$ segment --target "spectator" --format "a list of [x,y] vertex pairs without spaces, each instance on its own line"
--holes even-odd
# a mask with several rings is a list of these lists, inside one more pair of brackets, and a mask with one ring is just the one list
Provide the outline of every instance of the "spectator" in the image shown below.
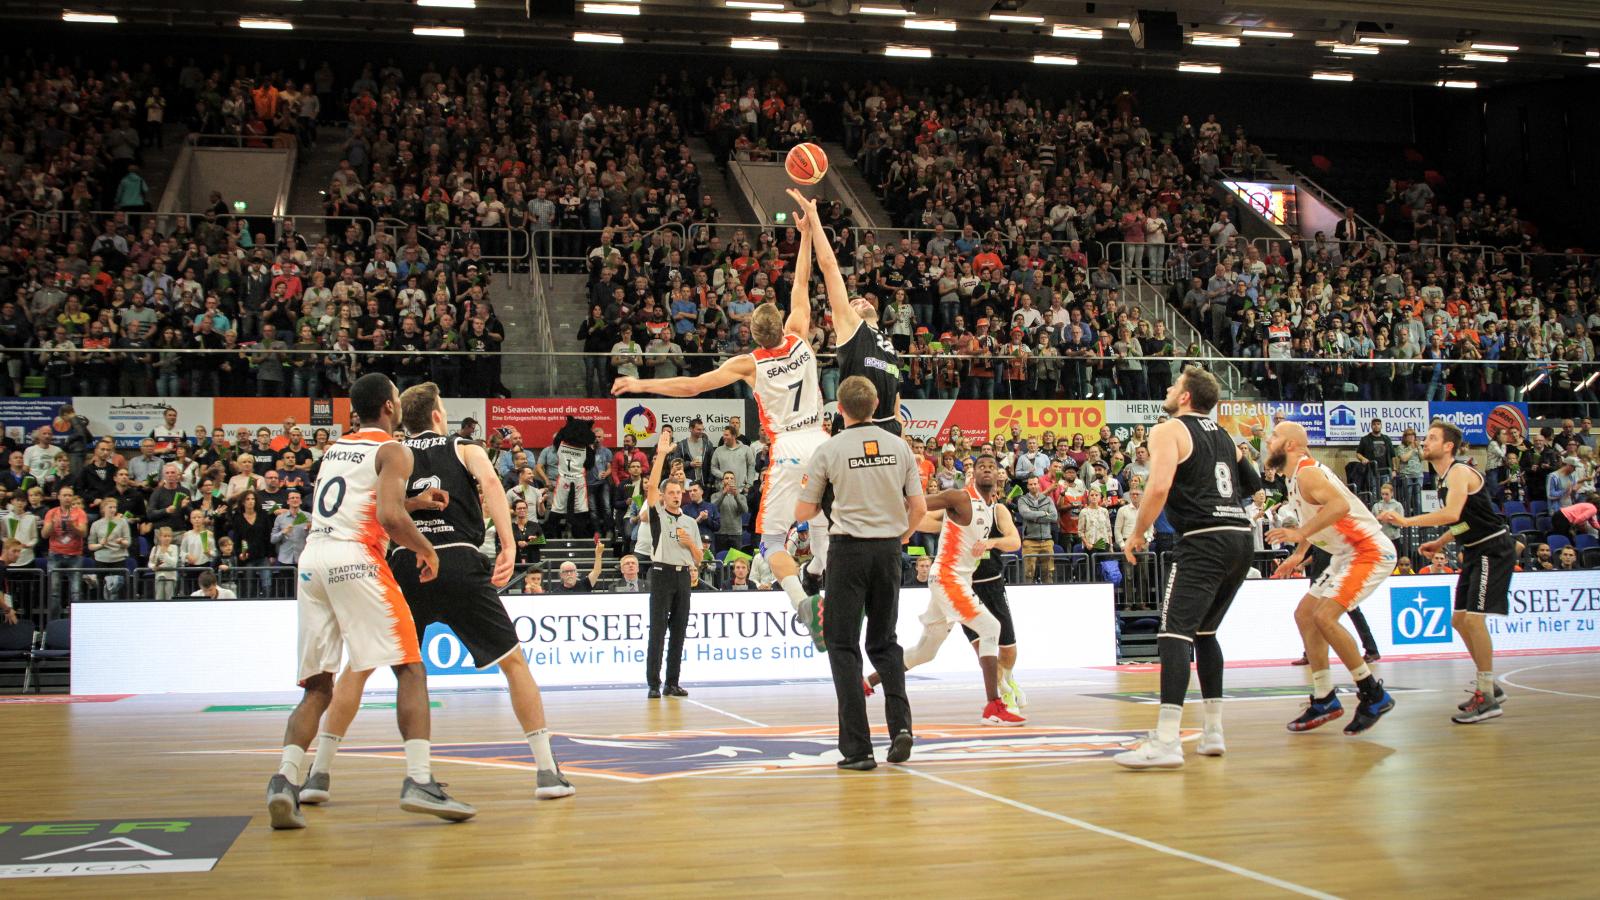
[[[1124,496],[1124,500],[1117,514],[1115,534],[1115,544],[1118,549],[1125,546],[1127,539],[1133,534],[1137,521],[1139,504],[1142,499],[1143,491],[1139,488],[1133,488]],[[1147,542],[1154,540],[1154,527],[1144,535]]]
[[1414,575],[1419,574],[1414,570],[1412,561],[1409,556],[1401,556],[1393,573],[1395,575]]
[[198,575],[198,588],[189,596],[197,598],[204,598],[212,600],[230,600],[237,599],[236,594],[231,590],[219,585],[217,574],[212,571],[204,571]]
[[932,557],[924,554],[913,558],[913,564],[906,572],[903,586],[912,587],[929,587],[930,583],[932,564]]
[[1017,502],[1023,542],[1022,555],[1024,584],[1049,583],[1053,580],[1054,531],[1059,514],[1054,502],[1043,490],[1040,477],[1031,475],[1026,482],[1026,492]]
[[217,545],[212,529],[212,517],[203,509],[195,508],[189,512],[189,528],[182,536],[179,542],[182,565],[189,568],[208,567],[214,565],[217,557]]
[[40,518],[28,507],[27,490],[19,490],[10,495],[5,512],[0,517],[0,537],[18,542],[20,546],[17,557],[9,564],[16,568],[32,568],[35,561],[35,547],[42,538]]
[[513,538],[516,548],[515,564],[520,567],[535,566],[542,561],[543,532],[537,520],[529,518],[529,504],[523,499],[518,498],[512,504],[512,516]]
[[65,595],[73,605],[81,600],[81,579],[75,573],[82,565],[88,528],[87,514],[82,507],[81,501],[70,487],[61,487],[58,494],[58,505],[45,515],[42,531],[42,535],[48,542],[50,581],[49,613],[52,619],[61,613],[60,603]]
[[717,506],[705,500],[703,487],[697,482],[691,482],[687,490],[687,495],[682,505],[682,514],[694,520],[699,528],[701,546],[709,543],[712,537],[719,529]]
[[[271,596],[272,572],[270,568],[274,558],[274,545],[272,535],[275,525],[275,513],[261,504],[261,493],[246,490],[237,500],[237,509],[227,518],[227,535],[232,541],[235,551],[234,555],[238,568],[252,571],[234,574],[245,579],[245,594],[266,597]],[[261,588],[257,595],[249,584],[252,575]]]
[[750,579],[751,570],[749,561],[745,559],[736,559],[728,568],[730,573],[728,583],[722,590],[729,591],[749,591],[755,589]]
[[[1385,483],[1380,490],[1380,499],[1372,505],[1371,512],[1381,520],[1381,514],[1385,512],[1392,512],[1399,516],[1407,515],[1406,508],[1394,497],[1394,485]],[[1392,541],[1399,541],[1401,536],[1401,529],[1396,525],[1385,522],[1382,526],[1383,533]]]
[[1576,551],[1571,545],[1561,548],[1558,558],[1558,562],[1557,571],[1573,571],[1578,569],[1578,556]]
[[289,490],[285,503],[274,518],[269,540],[276,549],[274,557],[280,566],[294,567],[304,549],[310,526],[310,516],[303,508],[303,493],[296,490]]
[[1442,550],[1433,555],[1430,565],[1424,567],[1418,574],[1455,574],[1457,570],[1449,566],[1447,556]]
[[1358,445],[1356,455],[1359,466],[1355,480],[1359,491],[1375,493],[1380,485],[1388,483],[1392,477],[1396,456],[1394,442],[1384,433],[1382,420],[1374,418],[1369,433],[1363,436]]
[[140,440],[140,454],[128,462],[128,472],[133,481],[145,487],[152,487],[159,481],[164,460],[156,454],[156,444],[153,438],[147,437]]
[[1573,455],[1562,459],[1558,468],[1547,476],[1545,493],[1552,510],[1558,510],[1574,502],[1576,489],[1579,482],[1574,474],[1579,464],[1579,459]]
[[1547,571],[1554,570],[1555,564],[1550,547],[1547,543],[1537,543],[1533,549],[1533,556],[1532,571]]
[[749,510],[749,504],[744,489],[739,485],[735,472],[728,470],[721,473],[720,489],[714,499],[717,527],[711,541],[715,557],[720,560],[728,551],[742,545],[744,531],[743,522]]
[[729,474],[733,475],[737,488],[741,493],[747,491],[756,479],[755,453],[750,446],[740,441],[737,431],[731,425],[724,428],[721,443],[712,451],[709,464],[711,477],[721,482]]
[[103,570],[117,570],[118,574],[103,571],[99,573],[104,579],[104,597],[108,599],[124,599],[125,572],[132,542],[131,530],[127,520],[118,514],[118,500],[114,497],[107,497],[101,501],[99,518],[91,526],[88,537],[88,550],[93,556],[97,568]]
[[1107,553],[1112,549],[1112,528],[1108,510],[1104,505],[1104,496],[1100,490],[1090,489],[1087,494],[1087,505],[1079,514],[1080,537],[1087,553]]
[[24,452],[24,463],[30,475],[40,484],[49,485],[55,482],[60,459],[65,456],[62,450],[54,444],[54,437],[49,426],[42,426],[34,432],[34,444]]
[[1600,504],[1600,494],[1591,493],[1581,502],[1572,502],[1552,512],[1551,520],[1551,534],[1562,535],[1570,539],[1579,534],[1595,534],[1600,528],[1600,515],[1596,512]]

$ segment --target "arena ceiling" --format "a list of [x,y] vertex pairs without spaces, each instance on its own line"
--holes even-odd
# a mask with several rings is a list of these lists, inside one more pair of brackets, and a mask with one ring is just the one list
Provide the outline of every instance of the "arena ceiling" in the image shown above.
[[[646,49],[681,53],[728,49],[738,39],[754,59],[764,52],[882,57],[890,45],[925,49],[932,59],[1004,60],[1172,72],[1184,63],[1218,68],[1225,73],[1307,79],[1320,72],[1331,79],[1426,85],[1447,81],[1490,85],[1587,75],[1600,80],[1600,3],[1595,0],[1541,0],[1537,4],[1494,0],[1402,0],[1380,4],[1363,0],[1197,0],[1179,4],[1133,5],[1055,0],[581,0],[564,0],[250,0],[241,4],[198,0],[69,0],[66,8],[30,0],[0,0],[0,19],[71,29],[126,29],[131,33],[253,34],[294,39],[568,43],[581,33]],[[1174,13],[1177,29],[1160,48],[1158,14]],[[242,20],[266,20],[282,30],[239,31]],[[67,11],[118,21],[62,22]]]

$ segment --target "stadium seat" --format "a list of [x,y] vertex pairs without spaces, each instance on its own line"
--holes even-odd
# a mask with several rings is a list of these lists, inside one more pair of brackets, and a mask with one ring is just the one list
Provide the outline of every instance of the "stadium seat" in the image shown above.
[[1522,501],[1505,501],[1502,512],[1508,516],[1514,516],[1523,515],[1528,513],[1528,508],[1526,503]]
[[1593,548],[1600,547],[1600,539],[1594,535],[1584,534],[1573,536],[1572,542],[1572,546],[1581,554],[1585,551]]
[[1580,565],[1586,569],[1593,569],[1600,568],[1600,547],[1591,547],[1580,552]]
[[1532,517],[1525,514],[1515,514],[1510,516],[1510,527],[1512,531],[1519,533],[1530,532],[1535,531],[1536,527],[1535,521]]
[[32,621],[24,618],[14,625],[0,625],[0,672],[14,671],[21,675],[17,685],[22,691],[26,691],[30,683],[31,670],[31,652],[35,639],[36,631]]
[[1548,513],[1549,505],[1547,501],[1541,501],[1536,500],[1528,502],[1528,508],[1530,513],[1537,517]]
[[[31,653],[34,674],[38,676],[37,690],[42,691],[44,686],[44,676],[48,670],[51,674],[59,673],[65,676],[70,670],[71,625],[69,619],[58,619],[48,623],[45,629],[42,646]],[[64,693],[68,688],[68,682],[64,680],[59,687]]]
[[1546,542],[1550,548],[1552,554],[1558,553],[1561,549],[1571,545],[1567,536],[1552,534],[1547,537]]
[[1535,516],[1535,526],[1537,530],[1543,533],[1549,533],[1552,529],[1551,516],[1547,513],[1540,513]]

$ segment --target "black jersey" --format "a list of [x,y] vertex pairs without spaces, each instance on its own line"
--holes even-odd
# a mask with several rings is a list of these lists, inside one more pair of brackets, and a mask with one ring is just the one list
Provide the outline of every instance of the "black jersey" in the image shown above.
[[486,529],[476,481],[461,461],[458,448],[461,443],[474,443],[457,435],[443,436],[430,431],[418,434],[404,441],[413,453],[413,469],[407,489],[407,497],[414,497],[429,488],[439,488],[449,495],[449,503],[444,510],[413,512],[412,518],[419,531],[436,548],[459,546],[477,548],[484,542]]
[[[1003,573],[998,552],[991,549],[979,560],[974,570],[971,580],[974,585],[985,582],[998,581],[1002,578]],[[998,515],[991,520],[988,538],[993,539],[998,538],[1000,534],[998,527]],[[1003,502],[1003,498],[997,498],[996,506]]]
[[1208,416],[1184,415],[1177,418],[1188,430],[1192,445],[1190,455],[1177,465],[1166,506],[1168,520],[1180,537],[1192,532],[1222,527],[1250,530],[1250,521],[1241,504],[1245,480],[1254,472],[1242,473],[1235,446],[1225,431]]
[[[1450,527],[1450,532],[1463,547],[1471,547],[1507,532],[1508,528],[1506,520],[1495,511],[1484,487],[1485,481],[1483,475],[1470,467],[1466,466],[1477,478],[1477,488],[1469,493],[1458,522]],[[1440,478],[1438,496],[1441,504],[1446,503],[1448,490],[1444,483],[1445,478]],[[1452,464],[1451,469],[1465,464],[1457,462]]]
[[896,405],[899,392],[900,371],[897,353],[888,337],[867,323],[862,322],[848,340],[837,348],[837,358],[840,380],[857,375],[865,376],[877,389],[878,401],[873,417],[874,423],[883,426],[887,422],[895,422],[898,435],[897,410]]

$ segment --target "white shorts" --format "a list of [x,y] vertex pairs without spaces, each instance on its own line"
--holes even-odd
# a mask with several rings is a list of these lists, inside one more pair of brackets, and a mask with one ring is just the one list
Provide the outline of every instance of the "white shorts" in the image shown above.
[[1394,570],[1397,559],[1396,549],[1387,537],[1380,537],[1369,546],[1335,554],[1324,572],[1311,586],[1308,592],[1313,597],[1333,599],[1347,610],[1355,608],[1378,588]]
[[413,616],[384,557],[368,545],[353,541],[323,540],[308,544],[298,561],[298,678],[301,684],[319,673],[338,673],[347,650],[349,667],[357,671],[421,662],[419,647]]
[[918,620],[926,626],[944,622],[965,624],[970,623],[981,616],[987,609],[978,598],[970,582],[958,576],[940,576],[936,570],[930,580],[930,602],[927,610]]
[[[830,437],[821,427],[780,433],[769,449],[769,463],[763,474],[761,503],[756,517],[754,531],[756,535],[785,535],[794,523],[794,512],[804,487],[809,464],[816,450]],[[820,514],[815,521],[823,521]]]

